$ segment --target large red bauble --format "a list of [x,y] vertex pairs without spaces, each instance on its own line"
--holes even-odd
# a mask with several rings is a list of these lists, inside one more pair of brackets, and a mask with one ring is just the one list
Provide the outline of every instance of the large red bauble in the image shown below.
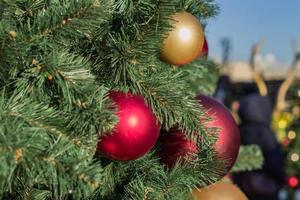
[[185,136],[183,132],[182,132],[176,128],[172,128],[170,132],[162,136],[160,140],[161,147],[158,153],[159,157],[160,157],[163,164],[170,168],[171,167],[175,165],[176,161],[180,160],[184,162],[186,162],[194,160],[197,158],[198,148],[196,142],[193,141]]
[[197,99],[202,106],[206,109],[206,114],[212,117],[213,119],[205,124],[207,128],[215,127],[219,129],[218,139],[215,145],[215,149],[217,152],[219,157],[226,162],[226,172],[229,172],[235,162],[238,155],[240,144],[240,136],[239,129],[233,117],[227,108],[223,105],[214,99],[210,97],[202,95],[198,95]]
[[119,121],[118,123],[110,135],[100,137],[98,143],[98,152],[104,156],[110,159],[124,161],[133,160],[139,158],[147,153],[155,144],[158,138],[160,131],[160,126],[155,116],[152,112],[150,108],[146,105],[142,96],[134,95],[117,91],[113,91],[108,95],[115,103],[118,109],[118,115]]
[[201,51],[199,56],[202,57],[207,57],[208,55],[209,50],[207,40],[205,36],[204,41],[204,43]]

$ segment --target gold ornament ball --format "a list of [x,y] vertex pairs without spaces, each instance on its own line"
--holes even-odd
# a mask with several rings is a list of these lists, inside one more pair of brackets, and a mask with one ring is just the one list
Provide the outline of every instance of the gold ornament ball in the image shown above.
[[239,188],[232,184],[228,182],[218,182],[216,183],[211,185],[205,188],[197,189],[194,190],[193,193],[195,200],[248,200],[248,199]]
[[203,28],[198,19],[191,14],[186,12],[182,12],[175,14],[172,18],[172,25],[173,29],[168,35],[164,41],[160,56],[163,61],[170,64],[177,65],[183,65],[189,63],[199,57],[201,51],[204,43],[204,33]]

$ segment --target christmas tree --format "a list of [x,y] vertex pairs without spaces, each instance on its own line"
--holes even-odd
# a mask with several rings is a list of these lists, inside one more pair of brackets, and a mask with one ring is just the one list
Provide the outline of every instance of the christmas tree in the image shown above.
[[286,183],[288,193],[282,197],[290,198],[299,199],[299,191],[297,192],[299,177],[299,143],[300,141],[298,136],[300,123],[299,122],[300,113],[299,108],[300,102],[299,98],[300,94],[299,86],[299,82],[296,78],[300,59],[300,53],[299,48],[296,41],[293,39],[292,44],[294,52],[294,60],[289,70],[285,79],[281,84],[278,90],[276,105],[273,121],[273,127],[276,132],[276,137],[280,140],[282,145],[284,148],[286,156],[286,176],[287,174]]
[[297,198],[296,198],[295,193],[296,190],[299,190],[299,178],[300,176],[299,171],[300,167],[299,158],[300,152],[299,145],[300,141],[299,137],[300,129],[300,103],[299,96],[300,87],[299,83],[294,83],[294,86],[290,88],[289,95],[289,99],[288,97],[290,108],[288,114],[291,120],[289,120],[285,129],[286,133],[286,137],[283,143],[284,144],[287,157],[286,164],[287,184],[287,188],[289,192],[290,198],[294,197],[296,199],[300,198],[299,197],[299,193]]
[[[214,145],[218,139],[216,123],[208,128],[205,124],[214,116],[207,114],[204,108],[195,97],[199,94],[212,94],[217,77],[216,65],[203,57],[202,47],[205,41],[203,29],[208,19],[216,15],[218,11],[217,5],[211,0],[114,0],[110,1],[94,0],[0,0],[0,81],[1,85],[0,108],[0,161],[0,199],[181,199],[192,199],[192,190],[197,187],[204,187],[221,179],[231,168],[227,163],[233,164],[239,147],[238,138],[231,138],[230,142],[236,147],[229,157],[223,157],[227,152],[225,144],[222,154]],[[261,160],[255,162],[255,155],[253,160],[242,161],[235,170],[252,169],[261,165]],[[259,151],[253,147],[246,148],[243,154],[252,155]],[[176,40],[176,28],[187,25],[187,27],[179,30],[180,41]]]

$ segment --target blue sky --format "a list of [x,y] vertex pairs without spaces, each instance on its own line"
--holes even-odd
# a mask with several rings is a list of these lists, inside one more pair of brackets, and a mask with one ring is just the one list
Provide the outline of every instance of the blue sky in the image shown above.
[[220,0],[216,0],[220,7],[220,14],[215,18],[210,20],[206,30],[206,34],[208,39],[210,54],[211,57],[221,57],[221,49],[220,40],[224,37],[229,37],[232,42],[231,60],[248,60],[249,58],[251,46],[262,37],[265,41],[262,52],[264,54],[274,54],[280,63],[290,63],[293,57],[293,53],[291,47],[291,38],[297,39],[300,46],[300,0]]

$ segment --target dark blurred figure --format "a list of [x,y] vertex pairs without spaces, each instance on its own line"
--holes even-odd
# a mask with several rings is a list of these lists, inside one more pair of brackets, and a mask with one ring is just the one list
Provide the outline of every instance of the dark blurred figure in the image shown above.
[[281,187],[283,186],[285,177],[284,166],[284,156],[280,146],[276,140],[275,136],[270,127],[272,112],[272,103],[268,97],[263,97],[257,94],[250,94],[252,95],[247,95],[240,100],[239,116],[241,120],[240,130],[241,136],[241,144],[246,145],[255,144],[260,146],[265,160],[262,170],[240,173],[235,175],[234,180],[245,193],[248,196],[249,200],[278,200],[278,193]]
[[229,103],[231,90],[231,82],[229,76],[225,75],[223,75],[219,77],[217,84],[216,90],[213,96],[216,99],[220,102],[229,107]]

